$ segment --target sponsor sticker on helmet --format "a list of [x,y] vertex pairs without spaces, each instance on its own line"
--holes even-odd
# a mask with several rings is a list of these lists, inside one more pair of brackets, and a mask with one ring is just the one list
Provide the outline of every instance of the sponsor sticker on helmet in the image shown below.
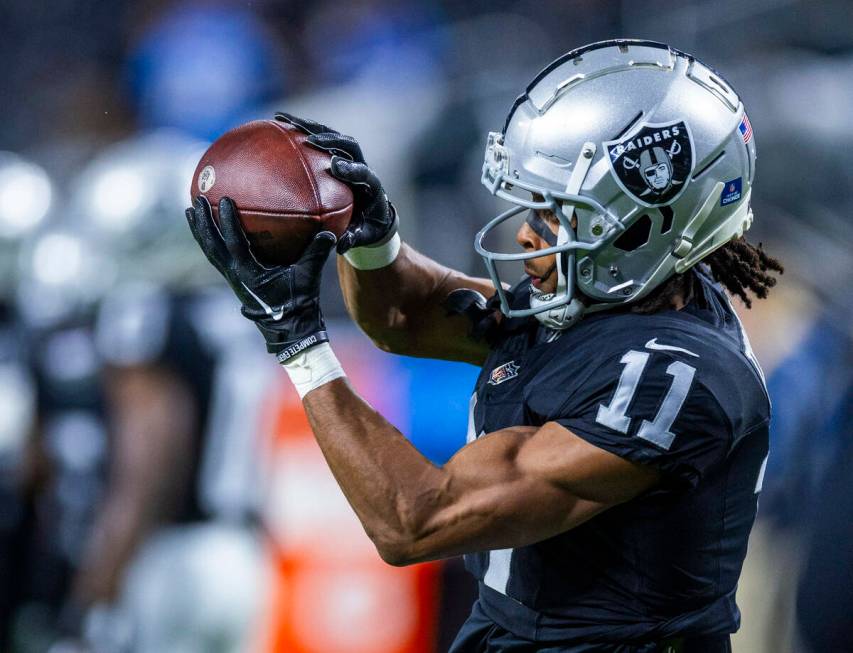
[[733,180],[725,182],[724,188],[721,194],[720,202],[720,206],[725,206],[733,203],[741,199],[742,193],[742,178],[739,177]]
[[623,138],[604,142],[612,174],[622,189],[641,204],[651,207],[669,204],[676,200],[684,189],[695,164],[694,150],[690,130],[684,120],[661,124],[642,123]]

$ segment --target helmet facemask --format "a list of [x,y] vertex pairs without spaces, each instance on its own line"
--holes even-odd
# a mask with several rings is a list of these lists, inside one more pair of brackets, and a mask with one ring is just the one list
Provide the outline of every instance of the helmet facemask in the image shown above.
[[[515,205],[489,222],[478,233],[475,239],[475,249],[483,258],[500,300],[502,312],[509,317],[526,317],[534,315],[545,325],[555,329],[564,329],[578,321],[587,307],[576,291],[575,277],[577,252],[594,252],[608,240],[604,237],[592,243],[578,240],[576,227],[572,224],[576,209],[586,209],[601,217],[599,228],[601,235],[618,233],[625,229],[620,221],[595,200],[578,194],[597,150],[594,143],[585,143],[579,154],[565,191],[556,191],[508,176],[508,157],[503,145],[503,135],[490,132],[481,181],[494,195]],[[485,239],[501,225],[528,210],[549,210],[558,218],[559,226],[555,245],[531,252],[495,252],[485,246]],[[557,287],[554,293],[542,293],[531,287],[530,308],[512,310],[495,263],[503,261],[522,262],[556,254]]]

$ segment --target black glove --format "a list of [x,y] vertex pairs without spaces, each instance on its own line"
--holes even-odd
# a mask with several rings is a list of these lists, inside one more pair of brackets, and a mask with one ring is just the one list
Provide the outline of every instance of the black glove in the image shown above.
[[276,354],[279,361],[283,362],[307,348],[329,340],[319,303],[320,282],[323,265],[336,242],[334,234],[326,231],[317,234],[299,260],[292,265],[268,268],[259,264],[252,255],[240,224],[236,208],[230,198],[222,198],[219,204],[220,232],[213,221],[210,205],[203,196],[198,196],[193,207],[186,210],[186,216],[193,235],[210,261],[226,279],[242,304],[241,314],[253,321],[266,339],[268,352]]
[[292,125],[310,136],[305,140],[314,147],[332,154],[330,173],[336,178],[350,186],[354,196],[354,208],[352,220],[338,242],[337,253],[342,254],[354,247],[381,245],[391,239],[397,230],[397,218],[396,211],[388,199],[377,176],[366,164],[360,146],[354,138],[344,135],[322,124],[285,113],[275,113],[275,119]]
[[499,297],[496,292],[488,301],[479,291],[468,288],[460,288],[452,291],[446,296],[442,303],[448,317],[455,315],[463,315],[469,320],[471,325],[468,332],[469,337],[476,341],[483,341],[494,346],[502,318]]

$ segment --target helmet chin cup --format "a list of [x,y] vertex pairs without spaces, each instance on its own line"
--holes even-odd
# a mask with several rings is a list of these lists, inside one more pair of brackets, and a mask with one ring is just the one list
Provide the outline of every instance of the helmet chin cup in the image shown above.
[[[579,298],[574,298],[567,303],[560,306],[535,313],[535,318],[544,326],[550,329],[557,330],[562,330],[566,329],[580,321],[586,310],[585,304]],[[547,295],[543,295],[531,287],[530,300],[530,304],[531,308],[538,308],[547,302]]]

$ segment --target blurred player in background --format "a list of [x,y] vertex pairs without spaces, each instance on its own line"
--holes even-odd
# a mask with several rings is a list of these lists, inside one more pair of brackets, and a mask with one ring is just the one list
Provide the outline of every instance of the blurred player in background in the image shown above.
[[[111,445],[108,484],[74,580],[69,607],[86,614],[83,636],[97,648],[143,651],[234,651],[243,649],[253,633],[257,597],[262,596],[262,546],[258,528],[258,508],[263,485],[259,474],[261,393],[244,392],[265,378],[267,367],[257,365],[257,348],[247,343],[246,330],[236,319],[208,319],[212,313],[228,315],[229,298],[208,285],[210,278],[186,250],[188,242],[169,219],[174,205],[183,196],[186,171],[203,144],[166,130],[147,134],[113,146],[88,167],[78,181],[75,198],[78,212],[116,257],[119,283],[101,300],[95,324],[96,343],[102,364]],[[131,190],[144,184],[158,190],[134,196]],[[243,421],[239,430],[226,415],[236,410]],[[236,369],[244,385],[236,389],[231,380]]]
[[[492,194],[515,205],[481,230],[475,245],[489,268],[491,280],[470,278],[423,257],[398,239],[396,214],[355,141],[322,125],[283,114],[277,117],[310,134],[310,143],[334,154],[331,173],[354,188],[358,217],[337,243],[339,276],[350,314],[381,348],[392,352],[470,362],[483,367],[472,401],[467,445],[443,468],[433,466],[352,390],[330,347],[318,303],[320,271],[336,240],[327,231],[318,235],[295,266],[266,269],[254,262],[230,200],[220,202],[220,233],[201,198],[187,214],[191,229],[211,262],[222,272],[296,386],[326,460],[383,558],[396,566],[463,553],[480,587],[480,596],[451,651],[677,652],[730,651],[729,634],[740,626],[734,595],[756,509],[768,450],[769,403],[762,375],[726,294],[765,297],[782,266],[741,237],[751,223],[750,196],[756,163],[752,129],[738,96],[719,75],[694,58],[652,41],[609,41],[568,53],[542,71],[513,105],[502,132],[490,134],[482,180]],[[486,246],[497,227],[524,215],[515,237],[523,253],[496,253]],[[510,289],[501,283],[500,264],[523,260],[526,277]]]
[[[243,320],[208,316],[232,315],[233,298],[210,286],[211,276],[184,229],[171,218],[183,201],[187,171],[203,144],[169,131],[136,136],[104,150],[74,178],[69,212],[33,236],[24,249],[16,292],[16,313],[25,325],[38,399],[38,435],[30,440],[32,465],[17,465],[30,479],[18,512],[30,516],[14,529],[14,554],[3,561],[18,568],[8,578],[8,611],[4,610],[6,645],[14,652],[71,651],[240,651],[252,637],[264,584],[264,552],[257,521],[261,489],[259,427],[264,394],[250,389],[263,387],[273,365],[257,365],[263,351],[250,337],[254,331]],[[243,381],[240,388],[233,387],[234,370]],[[227,415],[238,412],[239,425]]]
[[37,424],[37,400],[36,381],[29,365],[30,359],[25,328],[15,310],[16,264],[22,242],[46,219],[53,201],[52,185],[45,171],[32,162],[8,152],[0,152],[0,281],[0,647],[6,647],[16,610],[20,602],[26,580],[26,571],[22,563],[27,554],[27,534],[34,520],[31,497],[38,483],[37,458],[35,451]]

